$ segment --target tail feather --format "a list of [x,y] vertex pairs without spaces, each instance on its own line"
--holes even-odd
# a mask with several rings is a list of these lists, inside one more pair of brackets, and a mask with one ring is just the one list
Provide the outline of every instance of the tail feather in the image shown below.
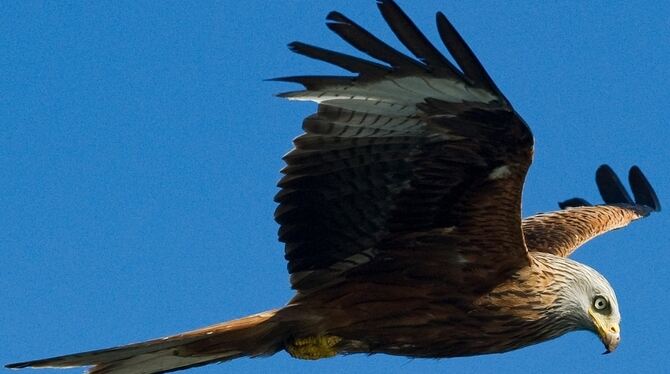
[[7,368],[15,369],[28,367],[37,368],[65,368],[91,366],[89,374],[146,374],[170,372],[208,364],[214,362],[226,361],[245,356],[254,356],[271,355],[282,349],[288,331],[285,324],[275,318],[277,310],[273,310],[172,336],[123,346],[6,365]]
[[225,361],[244,356],[241,352],[237,351],[226,352],[218,355],[212,355],[184,357],[174,355],[169,349],[132,357],[124,360],[103,364],[97,364],[88,371],[89,374],[142,374],[163,373],[181,370],[209,364],[209,363]]

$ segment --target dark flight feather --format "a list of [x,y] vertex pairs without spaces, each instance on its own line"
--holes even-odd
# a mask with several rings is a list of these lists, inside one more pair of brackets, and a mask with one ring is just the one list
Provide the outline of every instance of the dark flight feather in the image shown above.
[[588,206],[592,206],[592,204],[582,198],[572,198],[558,203],[560,209],[566,209],[570,207]]
[[624,186],[614,171],[607,165],[601,165],[596,172],[596,183],[602,197],[606,204],[627,204],[634,205],[635,203],[626,190]]
[[389,67],[356,57],[303,43],[299,42],[291,42],[288,46],[291,51],[308,57],[326,62],[340,67],[351,72],[371,76],[380,76],[385,74],[391,70]]
[[439,11],[436,16],[439,34],[451,54],[454,58],[465,75],[472,83],[475,87],[481,87],[496,93],[502,98],[504,97],[470,48],[444,14]]
[[646,206],[657,212],[661,212],[661,207],[660,202],[654,190],[638,166],[632,166],[629,172],[629,180],[636,204]]
[[327,26],[342,38],[356,48],[372,57],[389,64],[396,69],[402,72],[411,73],[426,72],[426,66],[420,63],[408,56],[399,52],[373,35],[345,16],[338,12],[333,11],[328,14],[327,19],[328,21]]
[[419,59],[433,71],[440,75],[452,78],[456,80],[464,79],[460,73],[447,58],[434,47],[406,14],[401,9],[394,1],[378,1],[378,6],[382,15],[392,30],[401,42]]

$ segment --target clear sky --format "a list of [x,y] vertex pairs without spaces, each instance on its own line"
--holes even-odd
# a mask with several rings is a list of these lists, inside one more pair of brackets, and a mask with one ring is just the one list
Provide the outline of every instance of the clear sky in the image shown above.
[[[372,1],[230,1],[216,3],[135,1],[71,3],[53,1],[4,3],[0,18],[0,244],[3,254],[0,271],[0,362],[5,363],[112,346],[167,335],[283,305],[292,296],[273,216],[275,187],[284,154],[299,133],[302,118],[313,111],[316,105],[279,100],[273,94],[297,87],[262,79],[288,75],[340,73],[338,69],[290,53],[285,45],[295,39],[348,52],[353,52],[323,25],[326,13],[336,8],[398,47]],[[433,41],[438,41],[433,13],[443,10],[467,40],[503,92],[532,127],[536,139],[535,160],[528,177],[524,197],[524,214],[557,209],[556,202],[575,195],[599,202],[593,176],[598,164],[607,163],[625,177],[628,167],[636,163],[647,174],[666,208],[670,208],[669,128],[670,78],[670,2],[492,2],[407,0],[399,2]],[[614,354],[602,356],[603,347],[594,334],[572,333],[553,341],[506,354],[430,361],[384,356],[350,356],[311,362],[290,359],[287,354],[193,369],[197,373],[246,372],[302,373],[306,372],[335,373],[476,372],[480,373],[563,372],[620,373],[657,371],[668,366],[670,251],[667,231],[670,215],[666,211],[589,243],[573,257],[596,268],[608,278],[617,292],[622,314],[622,344]]]

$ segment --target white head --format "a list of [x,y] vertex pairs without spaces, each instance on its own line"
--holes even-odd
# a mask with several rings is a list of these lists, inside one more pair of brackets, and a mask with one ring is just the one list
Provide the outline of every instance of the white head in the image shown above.
[[556,301],[562,316],[572,322],[576,329],[584,329],[592,331],[598,335],[605,346],[607,354],[611,352],[618,346],[620,339],[620,330],[619,326],[621,318],[615,293],[607,280],[595,270],[587,266],[564,257],[563,261],[551,263],[553,267],[566,277],[556,283],[558,287],[557,292],[560,296]]

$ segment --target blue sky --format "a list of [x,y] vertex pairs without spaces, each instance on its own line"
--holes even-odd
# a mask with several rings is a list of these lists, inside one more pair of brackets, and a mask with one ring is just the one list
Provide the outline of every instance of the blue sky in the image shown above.
[[[0,19],[1,72],[0,87],[0,244],[4,254],[0,272],[3,305],[0,311],[0,362],[6,363],[111,346],[158,337],[280,306],[292,296],[272,214],[282,155],[291,148],[290,140],[300,133],[301,119],[316,108],[310,103],[291,103],[272,96],[295,87],[262,79],[297,74],[335,74],[338,69],[289,53],[286,43],[299,40],[347,52],[353,51],[323,26],[326,13],[336,8],[398,47],[372,1],[252,1],[179,4],[175,2],[20,2],[4,4]],[[663,204],[670,207],[668,102],[670,81],[670,3],[550,2],[432,1],[399,2],[433,41],[438,41],[433,14],[442,9],[468,41],[499,86],[531,126],[536,138],[536,157],[527,180],[523,203],[525,215],[555,209],[558,200],[576,196],[599,201],[593,177],[597,166],[607,162],[624,177],[629,165],[638,164],[653,183]],[[508,354],[443,360],[417,360],[385,356],[351,356],[311,362],[290,359],[284,352],[267,359],[244,360],[192,370],[198,373],[241,372],[399,373],[424,371],[497,373],[536,372],[649,372],[667,367],[668,355],[670,260],[667,231],[670,218],[666,211],[589,243],[573,257],[596,268],[610,280],[618,295],[622,316],[622,344],[613,355],[601,356],[602,346],[594,335],[582,332]]]

